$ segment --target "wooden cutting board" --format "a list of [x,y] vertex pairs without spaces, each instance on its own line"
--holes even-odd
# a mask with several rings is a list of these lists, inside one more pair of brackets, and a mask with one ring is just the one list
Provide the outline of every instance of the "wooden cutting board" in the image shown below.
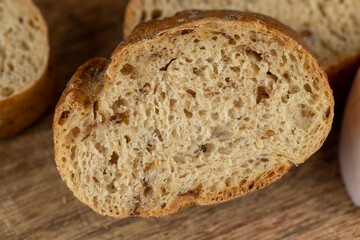
[[[51,124],[53,113],[52,108],[40,121],[22,133],[10,139],[0,142],[0,239],[127,239],[271,239],[360,239],[360,210],[354,207],[346,194],[339,171],[337,154],[339,130],[335,128],[322,149],[304,164],[291,170],[284,178],[267,188],[242,198],[214,206],[202,207],[190,207],[180,212],[164,218],[116,220],[99,216],[75,199],[60,178],[54,162],[53,146]],[[122,39],[122,26],[124,10],[127,0],[36,0],[49,25],[52,48],[57,64],[57,90],[59,95],[78,66],[90,58],[98,56],[108,57]]]

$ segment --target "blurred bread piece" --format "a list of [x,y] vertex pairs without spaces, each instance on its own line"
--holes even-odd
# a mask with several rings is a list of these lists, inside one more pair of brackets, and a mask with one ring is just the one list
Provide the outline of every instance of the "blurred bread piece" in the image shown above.
[[29,0],[1,0],[0,3],[0,106],[0,138],[8,137],[20,131],[35,121],[47,108],[52,101],[54,85],[50,63],[50,52],[47,26],[38,8]]

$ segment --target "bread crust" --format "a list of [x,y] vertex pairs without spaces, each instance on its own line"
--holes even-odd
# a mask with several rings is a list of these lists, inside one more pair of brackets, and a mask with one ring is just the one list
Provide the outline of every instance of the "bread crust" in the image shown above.
[[[154,41],[160,36],[172,37],[177,32],[190,27],[195,28],[200,24],[205,24],[219,22],[230,25],[239,21],[254,22],[258,24],[260,30],[268,29],[279,33],[280,41],[284,41],[288,44],[292,44],[298,51],[303,51],[307,53],[311,64],[316,68],[315,71],[323,82],[323,87],[329,94],[329,105],[332,107],[329,120],[333,118],[333,109],[334,103],[331,94],[332,92],[326,79],[326,73],[320,68],[315,59],[311,54],[308,47],[302,39],[296,32],[274,20],[268,17],[262,15],[232,11],[187,11],[179,14],[175,17],[166,19],[159,22],[154,21],[139,25],[129,38],[119,45],[112,55],[111,65],[121,62],[123,57],[128,57],[128,50],[143,41],[151,39]],[[68,86],[65,90],[57,106],[53,124],[55,148],[55,159],[61,176],[66,181],[67,175],[66,168],[62,164],[60,158],[61,146],[60,142],[61,133],[57,123],[65,111],[82,111],[87,112],[92,111],[92,103],[100,94],[102,90],[102,86],[107,84],[111,85],[111,81],[106,75],[111,73],[110,67],[106,72],[103,79],[100,73],[105,71],[108,61],[105,59],[95,59],[89,61],[79,68],[72,78]],[[293,164],[287,161],[280,162],[277,166],[265,173],[260,175],[254,180],[246,184],[234,183],[220,193],[215,193],[210,196],[206,196],[199,194],[195,190],[191,193],[179,195],[165,207],[161,209],[152,209],[148,211],[143,211],[135,216],[146,217],[158,217],[167,215],[175,212],[185,207],[193,205],[207,205],[214,204],[230,200],[247,194],[271,184],[285,174],[290,169]],[[77,189],[71,189],[76,197],[85,204],[101,215],[119,218],[130,217],[125,213],[118,215],[111,215],[106,211],[106,207],[100,208],[96,206],[90,201],[86,199],[82,192]],[[314,146],[315,150],[319,149],[325,140],[325,137],[318,146]],[[303,162],[313,154],[312,152],[299,161]],[[324,132],[329,132],[332,124],[328,124]],[[95,72],[99,73],[94,75]]]
[[309,52],[312,51],[301,35],[291,28],[270,17],[256,13],[244,12],[229,10],[211,10],[207,11],[197,10],[192,10],[188,11],[184,11],[177,13],[174,17],[166,18],[160,21],[154,20],[139,24],[125,40],[119,45],[118,49],[114,51],[113,56],[123,47],[144,40],[153,38],[164,33],[169,29],[176,27],[185,27],[187,24],[194,25],[198,22],[202,21],[211,22],[211,19],[221,19],[225,21],[257,22],[277,31],[281,32],[288,36],[299,44]]
[[[49,51],[48,58],[48,63],[39,79],[30,87],[19,93],[7,98],[0,100],[0,138],[7,138],[19,132],[30,125],[39,118],[54,101],[54,92],[55,88],[54,75],[54,60]],[[29,0],[24,0],[24,4],[39,17],[40,28],[46,33],[48,47],[49,45],[48,29],[44,19],[39,9]]]

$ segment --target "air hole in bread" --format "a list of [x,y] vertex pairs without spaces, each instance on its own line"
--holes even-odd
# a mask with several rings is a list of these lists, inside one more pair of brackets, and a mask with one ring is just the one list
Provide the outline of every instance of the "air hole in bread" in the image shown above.
[[277,57],[277,54],[276,50],[272,49],[270,51],[270,55],[274,57]]
[[159,129],[155,129],[154,134],[155,138],[156,136],[162,143],[163,139],[161,133]]
[[193,60],[189,58],[185,58],[185,61],[188,63],[192,63],[193,61]]
[[184,29],[186,30],[182,30],[181,35],[185,35],[190,33],[194,31],[193,29]]
[[66,111],[62,112],[62,113],[59,119],[58,120],[58,124],[62,126],[66,121],[67,118],[69,117],[70,111]]
[[198,68],[194,67],[196,68],[193,68],[193,73],[197,75],[198,76],[202,76],[202,70]]
[[125,64],[120,71],[123,75],[130,75],[134,70],[134,66],[133,66],[129,64]]
[[266,132],[265,130],[264,136],[263,134],[262,139],[267,139],[274,136],[275,134],[276,133],[272,130],[267,130]]
[[126,141],[127,145],[131,140],[131,138],[129,136],[125,135],[124,137]]
[[76,146],[72,146],[71,148],[71,152],[70,156],[71,160],[74,160],[76,152],[76,148],[77,150]]
[[231,45],[236,45],[236,40],[234,39],[229,39],[228,44]]
[[111,164],[115,164],[115,166],[118,162],[119,157],[117,153],[115,152],[113,152],[111,156],[110,162]]
[[277,82],[278,78],[278,77],[269,71],[266,73],[267,77],[268,77],[274,81],[275,82]]
[[291,85],[289,90],[290,94],[295,94],[300,92],[301,90],[299,86],[295,85]]
[[240,71],[240,67],[230,67],[230,69],[234,72],[239,73]]
[[188,118],[192,118],[193,117],[193,113],[192,113],[186,109],[184,109],[185,116]]
[[118,124],[125,123],[127,126],[129,123],[129,117],[128,112],[124,112],[122,113],[116,113],[116,114],[111,116],[110,119],[110,121],[115,123]]
[[153,194],[153,188],[149,186],[145,188],[143,192],[143,196],[146,198],[147,198],[151,195]]
[[112,182],[108,185],[106,186],[106,190],[110,193],[112,194],[117,192],[117,189],[116,189],[114,181]]
[[313,85],[314,89],[319,90],[319,86],[320,80],[317,78],[315,78],[313,82]]
[[267,89],[263,86],[259,86],[257,89],[257,96],[256,103],[258,104],[264,100],[262,99],[269,99],[270,97],[270,96]]
[[325,112],[325,118],[328,119],[331,113],[330,106]]
[[158,9],[156,9],[152,11],[151,16],[152,20],[154,20],[160,18],[162,14],[162,11]]
[[15,68],[13,63],[12,62],[8,62],[7,64],[8,68],[10,71],[14,71],[14,67]]
[[77,127],[76,127],[72,129],[70,133],[71,133],[72,137],[74,138],[78,137],[80,133],[80,129]]
[[234,100],[233,103],[235,108],[241,108],[243,105],[244,104],[241,98],[238,98],[238,100]]
[[248,32],[250,40],[254,42],[258,41],[257,40],[256,33],[255,31],[249,31],[249,34]]
[[28,44],[26,42],[22,41],[21,42],[21,48],[26,51],[30,50],[30,48]]
[[196,92],[190,89],[186,90],[186,92],[190,94],[193,98],[196,98]]
[[304,89],[307,91],[305,92],[312,93],[312,89],[309,84],[305,84],[304,87]]

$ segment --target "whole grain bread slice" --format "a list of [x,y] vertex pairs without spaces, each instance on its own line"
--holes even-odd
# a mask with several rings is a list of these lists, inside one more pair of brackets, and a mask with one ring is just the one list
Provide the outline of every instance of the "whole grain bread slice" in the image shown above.
[[192,9],[213,10],[224,9],[256,12],[270,16],[298,31],[307,42],[318,61],[328,74],[330,83],[334,90],[339,96],[335,99],[342,100],[344,93],[352,80],[356,70],[360,63],[360,1],[356,0],[307,0],[295,1],[273,0],[233,0],[229,1],[207,0],[130,0],[126,12],[124,24],[124,35],[128,36],[137,24],[144,21],[172,16],[178,12]]
[[48,31],[46,24],[40,12],[30,0],[1,0],[0,3],[0,106],[0,138],[8,137],[20,131],[35,121],[46,109],[51,102],[53,94],[54,83],[52,79],[52,73],[50,66]]
[[288,171],[292,165],[301,164],[320,148],[329,133],[332,124],[334,103],[332,93],[325,74],[300,38],[294,31],[272,19],[261,15],[231,11],[189,11],[168,19],[150,22],[139,26],[114,52],[111,61],[104,59],[94,59],[80,67],[71,80],[57,106],[53,124],[56,164],[64,181],[77,198],[100,214],[118,218],[134,216],[163,216],[177,211],[186,206],[214,204],[238,197],[269,185]]

